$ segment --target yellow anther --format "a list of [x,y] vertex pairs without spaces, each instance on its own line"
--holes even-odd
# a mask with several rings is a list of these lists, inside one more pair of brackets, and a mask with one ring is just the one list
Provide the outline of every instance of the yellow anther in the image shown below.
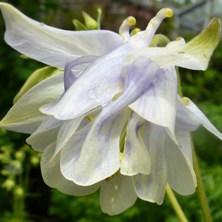
[[176,37],[175,41],[176,40],[177,41],[181,40],[181,37],[180,36]]
[[88,119],[86,120],[93,121],[95,117],[91,115],[89,115],[84,118]]
[[169,8],[165,8],[164,11],[165,9],[164,15],[165,13],[165,17],[172,17],[173,15],[173,10]]
[[123,159],[123,153],[121,151],[119,155],[120,155],[120,161],[124,160]]
[[190,101],[189,98],[185,97],[181,98],[182,103],[185,105],[189,105]]
[[133,16],[129,16],[126,20],[128,26],[132,26],[136,24],[136,20]]
[[138,28],[134,28],[131,32],[130,35],[132,36],[136,34],[142,30]]

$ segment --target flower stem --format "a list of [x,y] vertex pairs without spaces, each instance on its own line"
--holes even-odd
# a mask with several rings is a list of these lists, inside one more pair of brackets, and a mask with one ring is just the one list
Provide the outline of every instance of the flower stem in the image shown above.
[[196,174],[197,182],[197,193],[200,204],[202,210],[204,222],[211,222],[213,221],[212,218],[206,195],[202,178],[199,165],[197,156],[193,145],[193,159],[194,169]]
[[166,189],[166,193],[176,213],[181,222],[188,222],[188,221],[183,211],[176,198],[172,190],[168,184],[167,183]]

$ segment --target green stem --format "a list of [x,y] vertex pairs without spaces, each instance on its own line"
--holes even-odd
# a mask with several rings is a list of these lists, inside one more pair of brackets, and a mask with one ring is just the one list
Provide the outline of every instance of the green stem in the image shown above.
[[213,221],[210,210],[208,203],[207,197],[205,192],[204,185],[203,183],[201,174],[199,165],[197,156],[193,145],[193,159],[194,169],[196,174],[197,182],[197,193],[198,197],[201,207],[203,215],[203,218],[205,222],[211,222]]
[[168,184],[167,183],[166,189],[166,193],[176,213],[181,222],[188,222],[188,221],[182,209],[175,196],[172,190]]

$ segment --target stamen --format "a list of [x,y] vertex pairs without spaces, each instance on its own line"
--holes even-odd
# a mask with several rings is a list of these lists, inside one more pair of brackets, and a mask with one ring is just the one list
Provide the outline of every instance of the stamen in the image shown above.
[[127,40],[131,37],[130,36],[129,30],[130,32],[130,27],[136,24],[136,19],[134,17],[130,16],[129,17],[125,19],[119,29],[119,34],[125,39],[123,40]]
[[89,115],[84,118],[88,119],[86,120],[93,121],[95,117],[91,115]]
[[153,37],[156,31],[164,19],[168,17],[172,17],[173,15],[173,11],[171,9],[167,8],[164,8],[162,9],[158,12],[154,18],[152,18],[148,24],[148,25],[145,31],[147,40],[148,42],[149,43]]
[[134,28],[131,32],[130,35],[132,36],[136,34],[142,30],[138,28]]
[[191,100],[187,97],[182,97],[184,98],[181,98],[182,103],[185,105],[189,105],[190,101]]

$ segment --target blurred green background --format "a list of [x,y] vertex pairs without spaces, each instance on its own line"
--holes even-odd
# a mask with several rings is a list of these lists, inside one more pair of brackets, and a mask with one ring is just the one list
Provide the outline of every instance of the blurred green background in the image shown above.
[[[19,134],[0,130],[0,222],[23,222],[27,221],[54,222],[91,222],[95,221],[114,222],[136,221],[141,222],[157,222],[161,221],[172,222],[179,221],[166,197],[162,207],[139,200],[134,206],[119,216],[110,217],[102,213],[99,206],[99,193],[84,197],[76,197],[68,196],[48,187],[43,183],[39,167],[40,154],[32,150],[25,142],[26,135]],[[172,39],[181,34],[187,41],[204,27],[212,16],[222,15],[219,10],[222,1],[174,0],[166,1],[137,1],[81,0],[37,0],[33,2],[26,0],[13,0],[9,2],[27,15],[34,19],[56,27],[73,30],[74,28],[72,21],[74,18],[83,21],[81,11],[85,11],[96,19],[97,13],[97,8],[101,7],[103,12],[102,21],[102,28],[117,31],[123,19],[130,15],[136,16],[139,28],[143,28],[160,7],[165,6],[174,8],[175,14],[174,19],[168,19],[161,25],[159,32],[168,36]],[[181,74],[183,93],[194,101],[204,112],[220,131],[222,131],[222,68],[221,64],[222,58],[222,44],[219,44],[212,58],[208,70],[204,72],[185,70],[180,70]],[[201,127],[193,136],[196,148],[200,161],[203,178],[213,217],[216,222],[222,221],[222,165],[222,142]],[[28,59],[22,59],[19,54],[4,43],[4,20],[0,18],[0,115],[1,119],[11,106],[13,98],[31,73],[36,69],[44,65]],[[177,196],[180,203],[190,221],[195,222],[201,221],[201,212],[196,194],[187,197]]]

